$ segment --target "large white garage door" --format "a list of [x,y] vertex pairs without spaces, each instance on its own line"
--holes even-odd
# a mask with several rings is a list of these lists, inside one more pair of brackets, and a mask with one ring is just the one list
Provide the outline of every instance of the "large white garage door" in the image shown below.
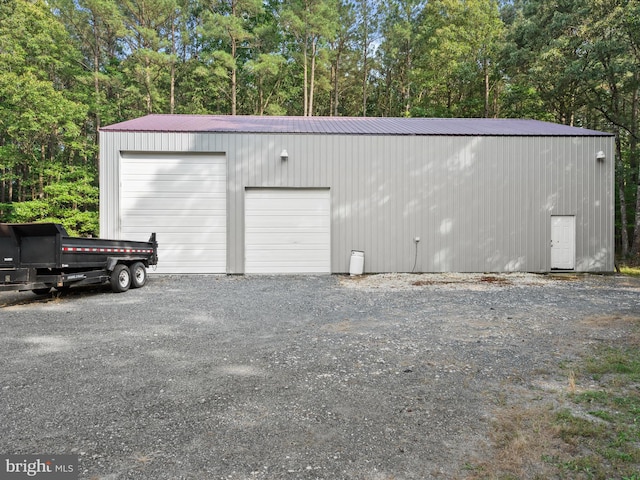
[[159,245],[158,273],[226,273],[226,159],[225,155],[199,154],[132,153],[122,155],[120,191],[121,225],[122,238],[134,240],[147,240],[151,232],[156,232]]
[[245,273],[330,273],[330,190],[308,189],[247,189],[245,197]]

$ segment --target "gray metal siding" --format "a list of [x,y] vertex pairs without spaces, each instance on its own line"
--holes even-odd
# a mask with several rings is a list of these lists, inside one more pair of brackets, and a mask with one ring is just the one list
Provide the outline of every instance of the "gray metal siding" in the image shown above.
[[[228,160],[228,273],[244,273],[244,188],[249,187],[326,187],[331,189],[332,209],[331,247],[333,272],[348,272],[351,249],[365,251],[365,272],[409,272],[421,272],[550,271],[550,215],[576,215],[576,271],[613,271],[613,198],[613,137],[401,136],[370,136],[291,134],[155,133],[101,131],[101,236],[119,237],[119,151],[188,151],[225,153]],[[594,155],[602,149],[608,158],[603,162],[597,162]],[[290,153],[287,162],[279,158],[283,147]],[[420,237],[416,259],[415,236]]]

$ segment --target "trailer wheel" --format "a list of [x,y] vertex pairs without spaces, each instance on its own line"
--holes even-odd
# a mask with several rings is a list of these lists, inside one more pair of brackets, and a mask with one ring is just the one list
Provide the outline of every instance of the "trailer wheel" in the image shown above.
[[51,289],[51,287],[45,287],[43,288],[33,289],[32,292],[37,295],[44,295],[50,293]]
[[147,273],[145,265],[141,262],[136,262],[129,267],[131,274],[131,288],[139,288],[143,287],[146,283],[147,279]]
[[122,264],[117,264],[111,273],[110,280],[111,287],[114,292],[119,293],[127,291],[131,285],[131,273],[128,267]]

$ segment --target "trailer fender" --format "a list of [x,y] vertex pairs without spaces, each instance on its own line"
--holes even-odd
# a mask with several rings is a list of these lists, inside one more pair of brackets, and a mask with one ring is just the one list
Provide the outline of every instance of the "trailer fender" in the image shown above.
[[106,269],[107,271],[112,272],[118,263],[121,259],[119,258],[113,257],[109,257],[107,258]]

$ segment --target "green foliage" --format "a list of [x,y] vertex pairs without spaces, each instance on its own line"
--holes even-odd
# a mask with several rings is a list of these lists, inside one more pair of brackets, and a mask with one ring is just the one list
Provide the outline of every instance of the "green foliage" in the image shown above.
[[[96,232],[97,137],[100,127],[150,113],[297,115],[477,117],[522,117],[553,121],[615,132],[620,147],[617,165],[618,183],[616,231],[621,254],[640,259],[640,201],[637,188],[640,176],[640,5],[637,0],[534,0],[507,2],[493,0],[227,0],[3,0],[0,6],[0,218],[77,218],[75,231]],[[84,176],[63,180],[65,169]],[[88,197],[84,202],[74,200],[73,190]],[[73,183],[90,185],[94,193],[87,193]]]
[[420,40],[423,44],[424,53],[418,60],[421,70],[419,80],[424,83],[423,89],[430,93],[425,96],[426,109],[439,113],[438,116],[477,117],[485,117],[496,116],[495,96],[501,89],[502,78],[497,65],[498,55],[503,42],[505,27],[501,19],[497,2],[482,0],[461,2],[457,0],[437,0],[428,2],[423,14]]
[[64,220],[75,231],[96,231],[97,203],[97,187],[93,184],[95,167],[87,158],[95,152],[84,132],[88,106],[77,99],[84,97],[83,71],[79,68],[82,58],[64,27],[52,13],[49,6],[41,1],[11,0],[0,5],[0,40],[3,47],[0,56],[0,154],[0,169],[3,178],[0,184],[1,220],[6,221]]
[[69,233],[97,236],[99,229],[99,221],[97,211],[99,201],[98,192],[93,176],[86,168],[78,167],[70,167],[64,171],[56,172],[46,172],[50,175],[56,175],[58,179],[45,186],[43,196],[32,200],[13,203],[3,219],[10,222],[22,223],[31,222],[49,222],[62,223]]

